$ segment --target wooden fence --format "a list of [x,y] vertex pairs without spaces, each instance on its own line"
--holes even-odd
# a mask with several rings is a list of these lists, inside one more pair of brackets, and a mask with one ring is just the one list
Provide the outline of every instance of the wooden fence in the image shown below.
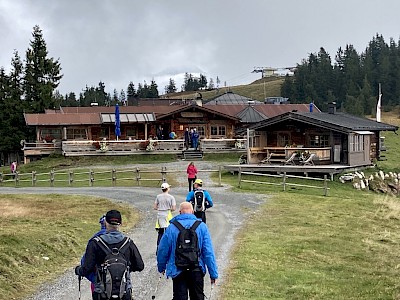
[[[76,183],[87,182],[88,186],[93,187],[97,183],[106,182],[96,186],[110,185],[114,187],[117,186],[117,182],[123,182],[124,186],[126,186],[128,182],[136,183],[137,186],[141,186],[142,182],[157,182],[160,184],[167,181],[167,174],[176,174],[183,171],[186,175],[186,171],[178,170],[168,170],[164,165],[159,169],[141,169],[137,167],[130,169],[125,169],[95,170],[91,169],[87,171],[76,172],[72,171],[56,171],[52,170],[47,173],[37,173],[35,170],[30,173],[24,173],[6,174],[0,173],[0,186],[15,186],[13,187],[30,186],[34,187],[41,183],[46,183],[46,186],[54,187],[57,186],[64,187],[68,186],[71,187],[76,186]],[[207,173],[218,172],[218,185],[221,186],[222,176],[222,168],[220,165],[218,169],[204,170],[198,170],[198,173]]]
[[[286,191],[287,186],[293,186],[311,188],[320,189],[324,189],[324,196],[328,196],[328,182],[327,175],[324,175],[324,178],[305,177],[303,176],[287,175],[286,172],[278,175],[248,172],[243,172],[239,166],[238,179],[238,187],[241,188],[242,182],[261,184],[283,186],[283,191]],[[287,180],[292,178],[303,179],[308,180],[319,181],[323,181],[323,186],[311,185],[305,184],[291,183]],[[243,179],[243,175],[261,176],[265,178],[280,178],[283,180],[280,182],[264,181],[260,181]]]

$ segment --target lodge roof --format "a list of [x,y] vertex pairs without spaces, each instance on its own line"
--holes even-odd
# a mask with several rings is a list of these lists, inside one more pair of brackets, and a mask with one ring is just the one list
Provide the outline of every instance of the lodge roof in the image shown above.
[[49,113],[47,114],[24,114],[25,121],[27,125],[37,126],[40,125],[84,125],[97,124],[101,124],[100,114],[96,113],[89,113],[81,114],[71,113],[59,114]]
[[[256,119],[251,119],[252,115],[246,117],[246,121],[241,120],[243,122],[252,123],[259,122],[259,116],[265,116],[264,120],[290,111],[308,112],[310,108],[309,109],[309,104],[265,104],[261,103],[261,105],[255,105],[255,106],[247,104],[237,105],[212,105],[206,104],[205,107],[209,107],[216,111],[230,115],[233,115],[239,117],[246,114],[246,112],[242,112],[250,106],[260,114],[258,115],[254,114],[253,117]],[[314,104],[314,111],[320,111]]]
[[250,127],[250,129],[255,129],[255,130],[267,127],[274,124],[283,122],[287,120],[296,120],[305,123],[312,124],[316,126],[336,130],[340,132],[369,131],[394,131],[398,130],[398,126],[388,124],[361,117],[356,116],[340,112],[333,113],[315,112],[288,112],[260,122]]
[[211,100],[206,103],[209,105],[229,105],[246,104],[250,101],[255,103],[262,104],[262,103],[251,98],[247,97],[229,91],[221,95],[215,97]]

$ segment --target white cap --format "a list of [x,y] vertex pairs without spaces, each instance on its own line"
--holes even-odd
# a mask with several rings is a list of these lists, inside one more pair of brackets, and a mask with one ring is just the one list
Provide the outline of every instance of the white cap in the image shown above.
[[168,183],[164,182],[165,183],[162,183],[161,187],[162,189],[166,189],[170,188],[170,185]]

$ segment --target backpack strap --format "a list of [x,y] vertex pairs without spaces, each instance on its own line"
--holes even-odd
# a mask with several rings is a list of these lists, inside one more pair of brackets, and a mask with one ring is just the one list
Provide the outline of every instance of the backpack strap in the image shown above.
[[102,250],[107,254],[108,254],[112,253],[111,249],[108,246],[100,236],[96,237],[94,239]]
[[176,220],[172,221],[174,222],[170,222],[173,224],[177,227],[179,231],[181,231],[185,229],[185,227],[183,227],[183,225]]
[[[179,230],[180,231],[181,231],[185,229],[186,229],[183,225],[176,220],[175,220],[171,223],[174,224]],[[195,231],[197,228],[201,223],[201,221],[197,220],[192,224],[193,225],[189,228]]]
[[[96,240],[101,249],[107,254],[113,253],[113,252],[109,247],[105,241],[99,236],[97,237],[95,237],[94,240]],[[129,243],[130,239],[129,237],[125,237],[125,240],[123,244],[118,248],[118,252],[119,252]]]
[[196,220],[193,224],[190,229],[194,230],[195,231],[199,225],[200,225],[202,221]]

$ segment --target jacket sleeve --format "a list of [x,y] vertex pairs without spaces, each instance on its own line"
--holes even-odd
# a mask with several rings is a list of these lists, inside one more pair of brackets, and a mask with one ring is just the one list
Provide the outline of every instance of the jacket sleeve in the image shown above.
[[157,254],[157,266],[158,270],[160,273],[165,271],[167,266],[169,256],[170,256],[172,244],[171,243],[171,239],[170,237],[171,233],[171,229],[172,228],[168,227],[162,237],[159,244]]
[[212,243],[210,234],[209,233],[208,228],[206,224],[202,223],[200,229],[201,229],[202,243],[201,255],[207,267],[211,279],[217,279],[218,277],[218,269],[215,257]]
[[189,202],[193,201],[194,197],[194,192],[192,191],[188,193],[186,197],[186,201]]
[[131,265],[130,267],[130,271],[132,272],[139,271],[139,272],[143,270],[144,268],[144,263],[142,259],[141,255],[138,249],[135,244],[131,240],[130,250],[131,248],[130,256],[131,254],[130,261]]
[[87,246],[84,256],[83,264],[81,266],[80,275],[87,277],[93,272],[95,271],[96,262],[95,259],[95,251],[96,253],[95,246],[96,241],[95,243],[94,239],[90,240]]
[[209,204],[205,207],[208,208],[213,207],[213,201],[211,197],[211,196],[208,191],[204,191],[205,199],[208,203]]

